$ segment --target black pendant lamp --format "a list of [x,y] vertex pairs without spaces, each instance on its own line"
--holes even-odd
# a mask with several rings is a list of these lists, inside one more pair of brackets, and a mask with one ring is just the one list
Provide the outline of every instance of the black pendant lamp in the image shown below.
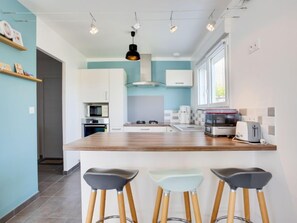
[[134,39],[135,33],[133,30],[131,33],[132,40],[132,44],[129,45],[129,50],[126,54],[126,59],[128,60],[137,61],[135,60],[140,60],[140,55],[137,51],[137,46],[138,45],[134,44]]

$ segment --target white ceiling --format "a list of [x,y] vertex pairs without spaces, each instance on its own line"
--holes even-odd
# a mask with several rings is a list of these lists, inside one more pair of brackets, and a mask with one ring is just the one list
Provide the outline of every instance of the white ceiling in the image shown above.
[[[135,24],[135,17],[134,12],[136,12],[141,26],[135,37],[135,42],[138,46],[138,50],[141,54],[145,53],[149,53],[156,57],[172,57],[173,53],[179,53],[181,57],[191,57],[197,45],[207,31],[205,27],[208,21],[209,16],[215,8],[214,18],[218,19],[223,11],[231,0],[105,0],[18,0],[24,5],[88,58],[95,58],[99,57],[108,58],[123,58],[128,50],[128,47],[132,40],[130,34],[131,26]],[[90,11],[94,15],[99,32],[95,35],[91,35],[89,32],[91,21]],[[171,11],[173,11],[173,24],[178,26],[178,30],[174,33],[169,33],[170,17]],[[15,16],[17,20],[26,19],[26,13],[18,12]]]

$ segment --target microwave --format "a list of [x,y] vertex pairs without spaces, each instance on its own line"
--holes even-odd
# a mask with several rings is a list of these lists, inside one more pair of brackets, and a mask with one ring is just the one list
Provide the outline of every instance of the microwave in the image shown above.
[[108,104],[86,104],[85,115],[87,117],[106,117],[110,116],[107,114],[109,113]]

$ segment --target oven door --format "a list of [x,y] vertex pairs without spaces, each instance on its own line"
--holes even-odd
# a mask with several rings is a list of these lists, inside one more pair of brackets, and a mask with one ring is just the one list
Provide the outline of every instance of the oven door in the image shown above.
[[107,130],[107,124],[83,124],[83,136],[85,137],[93,134],[99,132],[107,132],[108,128]]

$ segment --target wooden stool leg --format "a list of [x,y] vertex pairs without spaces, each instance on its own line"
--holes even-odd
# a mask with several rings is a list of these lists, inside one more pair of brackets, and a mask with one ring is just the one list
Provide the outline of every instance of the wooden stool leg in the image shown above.
[[191,222],[191,212],[190,205],[189,192],[184,192],[184,201],[185,205],[186,219],[188,222]]
[[192,203],[194,211],[195,218],[195,222],[198,223],[202,223],[200,210],[199,206],[198,197],[196,191],[193,191],[191,192],[192,196]]
[[249,194],[249,189],[245,188],[243,188],[243,192],[244,206],[245,219],[249,221],[250,221],[250,209]]
[[163,191],[164,190],[160,187],[158,187],[157,196],[156,198],[154,211],[152,223],[157,223],[159,215],[160,208],[161,202]]
[[216,221],[218,213],[221,200],[224,187],[225,182],[221,180],[219,182],[217,191],[215,200],[212,213],[211,218],[211,219],[210,223],[214,223]]
[[233,188],[232,190],[231,188],[229,197],[228,212],[227,223],[233,223],[234,221],[235,204],[236,198],[236,192]]
[[100,205],[99,219],[101,220],[100,223],[104,223],[104,220],[103,220],[105,216],[105,208],[106,194],[106,190],[101,190]]
[[165,192],[163,198],[162,210],[161,223],[167,223],[168,214],[169,200],[170,194],[169,192]]
[[98,190],[93,190],[93,188],[90,196],[88,210],[87,214],[86,223],[91,223],[92,221],[94,209],[96,199],[97,191]]
[[130,210],[132,219],[134,223],[138,223],[136,212],[136,211],[133,198],[131,187],[130,183],[128,183],[128,185],[127,183],[125,187],[126,189],[127,194]]
[[126,217],[125,206],[124,202],[123,191],[119,191],[117,192],[118,202],[119,211],[120,219],[120,223],[126,223]]
[[266,205],[264,194],[262,190],[257,190],[257,195],[260,208],[262,218],[262,222],[265,223],[269,223],[269,219]]

